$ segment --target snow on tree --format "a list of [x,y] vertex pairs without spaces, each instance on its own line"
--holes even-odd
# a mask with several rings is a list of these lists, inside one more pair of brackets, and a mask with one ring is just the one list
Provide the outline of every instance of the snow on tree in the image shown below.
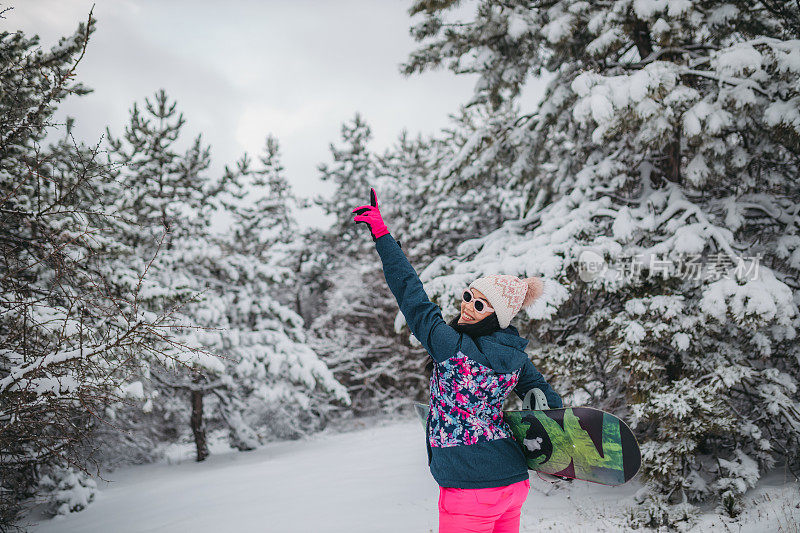
[[[246,154],[214,184],[205,172],[211,162],[199,136],[183,155],[177,149],[184,120],[164,91],[159,91],[152,102],[146,98],[143,112],[134,104],[130,123],[121,139],[111,138],[112,160],[122,164],[118,177],[129,193],[118,200],[119,210],[138,223],[128,241],[137,248],[140,262],[149,258],[157,244],[162,250],[149,267],[146,305],[155,310],[168,311],[171,319],[169,339],[177,349],[170,360],[142,360],[143,381],[148,384],[145,396],[150,405],[147,424],[137,423],[138,413],[127,413],[127,421],[144,431],[145,441],[163,442],[182,438],[174,426],[189,420],[200,462],[208,455],[207,431],[227,428],[231,445],[246,450],[277,437],[295,437],[325,418],[326,404],[335,400],[348,403],[347,392],[306,344],[302,319],[280,300],[284,286],[292,286],[291,271],[279,262],[286,257],[281,248],[292,242],[296,223],[290,216],[293,196],[283,175],[277,140],[269,136],[258,168]],[[210,211],[205,206],[226,210],[231,223],[227,231],[219,235],[210,231]],[[161,234],[164,243],[157,243],[153,236]]]
[[[58,104],[69,95],[85,95],[91,90],[73,79],[96,23],[92,16],[73,33],[48,50],[41,50],[38,37],[28,38],[21,32],[0,32],[0,84],[4,88],[0,97],[0,252],[3,261],[0,279],[0,526],[14,522],[25,498],[39,494],[46,500],[49,486],[64,496],[69,492],[87,503],[94,496],[88,468],[96,466],[93,439],[95,428],[109,423],[104,409],[125,397],[138,386],[122,367],[139,350],[153,348],[147,340],[158,331],[163,317],[139,308],[137,287],[143,271],[124,263],[114,272],[108,266],[131,252],[116,236],[122,223],[104,200],[123,193],[109,168],[100,159],[99,148],[77,143],[71,135],[72,118],[64,125],[53,121]],[[59,503],[56,512],[68,512],[83,507],[76,499]]]
[[122,166],[120,176],[127,192],[119,207],[126,213],[130,213],[142,234],[131,236],[132,244],[137,245],[143,243],[152,248],[157,241],[152,237],[168,227],[170,234],[166,246],[171,247],[171,240],[181,235],[190,235],[208,223],[202,208],[211,181],[204,175],[210,164],[210,148],[202,146],[202,138],[199,134],[184,154],[178,153],[177,142],[185,122],[183,114],[176,111],[177,101],[170,102],[165,90],[161,89],[155,93],[153,99],[145,98],[143,112],[136,102],[131,109],[129,122],[121,138],[115,138],[108,130],[108,141],[114,162]]
[[[204,394],[221,385],[220,377],[226,368],[218,355],[221,345],[210,329],[224,327],[222,308],[214,292],[206,290],[208,283],[213,281],[213,275],[201,267],[203,260],[218,251],[205,243],[209,235],[210,213],[204,208],[212,183],[206,172],[210,164],[209,148],[203,146],[201,136],[197,136],[183,154],[179,153],[180,136],[185,120],[163,89],[144,101],[144,111],[136,103],[132,106],[129,123],[119,139],[108,132],[110,162],[118,166],[116,177],[123,187],[124,194],[114,199],[117,211],[131,224],[121,239],[135,250],[135,260],[148,271],[142,283],[141,304],[148,310],[168,316],[164,333],[154,337],[151,342],[162,345],[162,350],[137,359],[152,411],[163,419],[162,424],[173,425],[176,418],[185,416],[186,404],[176,401],[176,395],[185,396],[191,412],[189,419],[197,449],[197,459],[202,460],[208,455],[203,407]],[[158,432],[159,428],[151,424],[150,432]]]
[[292,205],[298,203],[283,173],[277,138],[268,136],[263,154],[259,156],[261,168],[252,168],[246,153],[238,167],[239,176],[227,186],[229,196],[239,198],[241,202],[228,204],[233,222],[229,231],[213,240],[219,247],[219,256],[206,259],[206,268],[213,273],[221,306],[225,313],[227,328],[219,334],[226,359],[227,388],[215,390],[223,417],[231,429],[233,444],[241,448],[251,448],[264,441],[276,438],[295,438],[323,422],[330,403],[350,404],[348,393],[308,344],[303,318],[291,309],[290,288],[297,286],[297,275],[287,257],[297,239],[297,224],[291,214]]
[[339,380],[346,385],[352,401],[353,414],[375,413],[382,409],[392,411],[407,405],[410,398],[420,396],[426,382],[423,370],[428,358],[427,354],[401,341],[394,329],[395,301],[381,291],[381,283],[386,284],[381,271],[376,271],[373,265],[360,262],[350,265],[344,264],[337,268],[331,278],[331,287],[325,294],[326,306],[323,313],[315,318],[311,324],[310,345],[320,354]]
[[335,221],[326,235],[332,247],[340,253],[364,251],[370,247],[364,242],[362,228],[355,225],[352,220],[352,208],[369,202],[369,189],[374,180],[376,169],[375,156],[366,147],[372,136],[371,130],[358,112],[352,121],[344,122],[341,128],[342,144],[339,148],[331,142],[330,149],[333,160],[332,164],[323,163],[318,166],[320,179],[324,182],[332,182],[335,186],[335,193],[328,198],[318,195],[313,198],[314,203],[323,209],[325,214],[335,216]]
[[[390,195],[386,205],[390,219],[394,222],[396,216],[403,233],[395,236],[402,241],[406,239],[409,257],[426,265],[439,255],[451,253],[463,240],[475,238],[499,227],[503,221],[515,217],[520,209],[514,196],[508,194],[505,184],[508,178],[503,162],[508,155],[497,143],[492,144],[499,120],[492,117],[479,108],[462,108],[459,114],[451,117],[452,125],[435,136],[425,139],[419,138],[412,141],[401,134],[397,144],[381,158],[380,173],[386,191]],[[489,147],[479,160],[473,161],[468,155],[481,147]]]
[[[293,241],[298,230],[297,223],[292,217],[293,208],[302,207],[301,203],[295,196],[284,174],[284,168],[281,164],[279,142],[274,136],[269,135],[266,140],[264,151],[259,157],[261,168],[255,169],[251,168],[251,161],[246,155],[240,161],[238,171],[247,181],[247,186],[242,188],[242,193],[238,194],[244,201],[231,212],[235,216],[236,230],[235,238],[252,254],[259,256],[276,244],[281,243],[285,244]],[[248,196],[252,199],[249,203]]]
[[[379,176],[380,160],[366,147],[371,138],[370,128],[359,114],[354,119],[342,125],[341,145],[330,144],[333,164],[320,164],[321,179],[335,182],[336,188],[331,198],[316,197],[315,202],[337,218],[327,231],[306,233],[306,240],[310,250],[300,278],[302,286],[309,286],[319,295],[310,309],[310,344],[347,388],[352,400],[352,412],[342,415],[373,413],[383,409],[394,409],[408,402],[409,392],[422,391],[424,383],[423,371],[425,360],[419,350],[401,342],[394,330],[396,303],[385,282],[381,264],[368,230],[352,221],[354,207],[369,203],[370,186],[382,191],[381,183],[391,178]],[[387,198],[386,206],[391,209],[391,199]]]
[[[480,0],[471,20],[448,18],[457,1],[415,1],[411,13],[420,15],[411,32],[423,43],[403,67],[408,74],[445,64],[455,72],[480,76],[470,105],[485,106],[500,114],[512,104],[529,77],[548,72],[554,75],[536,112],[510,116],[496,133],[496,144],[510,146],[508,189],[526,197],[521,217],[437,260],[441,266],[427,285],[441,295],[453,289],[467,273],[504,273],[551,278],[546,296],[526,317],[546,321],[529,324],[541,344],[535,347],[536,360],[572,399],[610,409],[630,419],[643,445],[643,472],[652,489],[633,519],[638,524],[656,525],[690,519],[692,503],[713,497],[732,516],[739,511],[741,494],[778,461],[797,471],[800,430],[798,343],[798,207],[800,200],[798,184],[800,39],[798,6],[785,2],[619,0],[600,4],[571,0],[540,2]],[[583,282],[581,253],[592,250],[609,266],[592,279]],[[462,155],[488,165],[485,145]]]

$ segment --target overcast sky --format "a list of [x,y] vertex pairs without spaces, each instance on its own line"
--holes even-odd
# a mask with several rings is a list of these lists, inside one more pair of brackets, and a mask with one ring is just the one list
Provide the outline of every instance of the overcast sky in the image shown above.
[[[319,180],[318,164],[331,161],[329,143],[339,144],[342,123],[361,113],[373,131],[372,149],[378,151],[393,145],[401,131],[432,133],[449,124],[448,116],[470,97],[476,79],[440,70],[404,78],[398,68],[417,45],[410,36],[409,0],[241,0],[213,1],[191,0],[15,0],[2,3],[15,9],[5,14],[5,30],[40,34],[44,48],[56,43],[60,36],[70,35],[87,16],[93,4],[97,27],[78,69],[78,79],[95,90],[88,96],[68,99],[60,109],[77,119],[75,134],[79,139],[96,144],[108,124],[115,136],[121,134],[133,102],[141,101],[163,87],[187,119],[183,135],[186,142],[201,132],[212,149],[213,173],[236,161],[245,150],[254,156],[262,149],[267,133],[278,137],[287,178],[299,196],[308,197],[318,193],[329,194],[334,186]],[[324,226],[328,221],[319,209],[313,208],[297,214],[302,226]],[[543,93],[541,83],[532,83],[522,102],[531,108]],[[464,16],[472,14],[471,6],[464,6]]]

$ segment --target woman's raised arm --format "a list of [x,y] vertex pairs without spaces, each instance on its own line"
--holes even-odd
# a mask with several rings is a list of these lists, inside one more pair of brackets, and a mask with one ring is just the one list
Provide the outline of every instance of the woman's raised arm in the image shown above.
[[407,259],[397,242],[388,231],[379,212],[375,191],[371,189],[371,205],[354,208],[354,221],[367,224],[375,241],[377,250],[383,264],[384,275],[388,285],[397,302],[413,334],[436,361],[441,362],[454,355],[460,347],[461,335],[446,323],[441,314],[441,309],[429,299],[416,272]]

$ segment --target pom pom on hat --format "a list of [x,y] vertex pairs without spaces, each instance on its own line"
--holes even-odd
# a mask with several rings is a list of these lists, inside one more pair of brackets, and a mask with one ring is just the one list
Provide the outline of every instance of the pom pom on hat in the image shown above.
[[533,304],[543,293],[544,289],[544,283],[542,279],[537,277],[536,277],[522,279],[528,286],[521,308],[526,308]]

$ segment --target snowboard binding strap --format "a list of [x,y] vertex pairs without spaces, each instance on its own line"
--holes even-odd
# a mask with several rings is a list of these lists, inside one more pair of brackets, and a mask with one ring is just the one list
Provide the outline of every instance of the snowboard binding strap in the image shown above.
[[[542,390],[534,387],[527,392],[523,400],[522,407],[523,410],[545,410],[549,409],[545,394]],[[534,404],[531,404],[532,396],[534,400]]]

